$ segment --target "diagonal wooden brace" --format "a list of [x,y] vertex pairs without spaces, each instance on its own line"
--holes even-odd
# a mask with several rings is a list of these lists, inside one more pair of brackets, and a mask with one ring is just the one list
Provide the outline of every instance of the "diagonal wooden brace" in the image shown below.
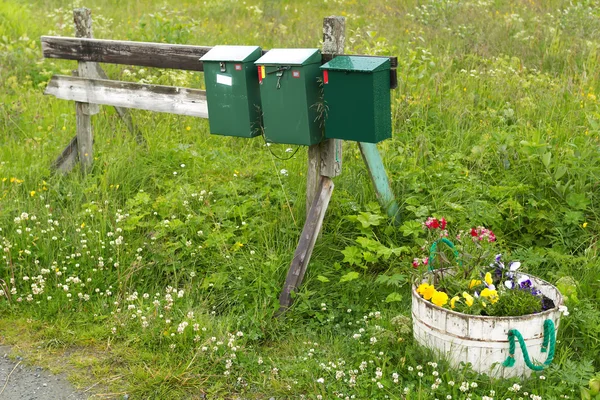
[[326,211],[331,198],[334,186],[333,182],[329,177],[321,176],[318,187],[317,194],[314,199],[307,216],[300,239],[286,277],[285,284],[279,298],[280,306],[277,315],[284,313],[292,304],[292,292],[296,291],[302,282],[320,230],[322,226]]

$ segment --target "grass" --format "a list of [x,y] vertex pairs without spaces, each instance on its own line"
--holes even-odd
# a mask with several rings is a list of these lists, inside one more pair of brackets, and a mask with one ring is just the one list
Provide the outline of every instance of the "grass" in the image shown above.
[[[322,17],[341,14],[347,17],[346,52],[398,56],[399,89],[392,91],[393,139],[378,144],[401,209],[402,226],[396,227],[381,213],[356,144],[344,143],[343,174],[335,179],[334,195],[304,283],[285,319],[271,318],[305,217],[306,150],[284,162],[272,156],[262,141],[210,136],[206,120],[133,110],[134,123],[142,130],[148,146],[139,146],[112,109],[104,108],[93,119],[95,134],[95,165],[90,174],[53,175],[48,167],[76,132],[73,104],[42,95],[44,87],[54,73],[69,74],[74,62],[41,59],[39,36],[51,34],[73,36],[72,10],[82,2],[12,0],[0,3],[0,237],[4,250],[0,276],[4,296],[0,302],[1,341],[14,345],[14,354],[28,354],[72,375],[74,382],[99,398],[243,398],[473,398],[576,398],[600,365],[600,267],[597,256],[600,109],[598,105],[600,4],[596,1],[385,1],[331,0],[326,2],[256,1],[211,1],[170,5],[150,0],[131,2],[98,1],[91,5],[95,38],[198,44],[257,44],[266,47],[320,47]],[[512,258],[522,261],[524,269],[551,282],[568,282],[570,315],[562,321],[554,366],[525,380],[494,380],[465,368],[456,371],[412,341],[409,319],[411,261],[421,253],[421,222],[429,215],[444,216],[455,226],[485,225],[494,231]],[[103,65],[110,78],[202,88],[203,74],[113,65]],[[394,252],[390,257],[365,255],[356,239],[365,236]],[[272,152],[286,156],[287,145],[272,145]],[[346,254],[360,249],[355,264]]]

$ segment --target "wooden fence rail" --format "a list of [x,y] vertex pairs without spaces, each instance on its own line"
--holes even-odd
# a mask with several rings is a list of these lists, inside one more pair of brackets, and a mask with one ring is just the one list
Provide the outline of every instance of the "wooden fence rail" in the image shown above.
[[126,82],[119,81],[55,75],[51,78],[44,94],[49,94],[61,99],[96,104],[138,109],[204,118],[208,118],[208,111],[205,91],[196,89]]

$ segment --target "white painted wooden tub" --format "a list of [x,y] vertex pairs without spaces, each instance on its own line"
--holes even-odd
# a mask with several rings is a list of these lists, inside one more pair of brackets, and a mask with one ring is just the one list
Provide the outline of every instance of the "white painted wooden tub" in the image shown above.
[[467,315],[437,306],[423,299],[413,286],[412,298],[413,334],[418,343],[436,352],[454,367],[459,367],[461,362],[470,363],[475,371],[499,378],[530,376],[531,371],[525,363],[517,341],[515,356],[515,365],[511,367],[503,367],[503,363],[509,354],[508,331],[515,328],[522,334],[532,361],[542,364],[547,358],[547,352],[541,353],[545,320],[550,319],[554,322],[556,331],[558,329],[561,313],[557,307],[563,305],[562,296],[556,287],[541,279],[524,274],[518,276],[528,276],[535,287],[554,302],[555,308],[537,314],[515,317],[494,317]]

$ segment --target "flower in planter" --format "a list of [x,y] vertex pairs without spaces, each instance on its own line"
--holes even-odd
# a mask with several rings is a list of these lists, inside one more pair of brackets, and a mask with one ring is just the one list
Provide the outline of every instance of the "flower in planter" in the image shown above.
[[415,258],[412,265],[418,269],[421,279],[426,269],[428,279],[417,287],[417,293],[435,305],[474,315],[513,316],[530,314],[553,308],[554,304],[552,300],[542,295],[528,276],[518,273],[521,264],[518,260],[504,264],[502,253],[496,252],[497,240],[493,231],[483,226],[479,226],[460,231],[453,235],[448,232],[446,219],[429,217],[423,224],[423,228],[429,233],[429,239],[424,248],[430,247],[429,257]]

